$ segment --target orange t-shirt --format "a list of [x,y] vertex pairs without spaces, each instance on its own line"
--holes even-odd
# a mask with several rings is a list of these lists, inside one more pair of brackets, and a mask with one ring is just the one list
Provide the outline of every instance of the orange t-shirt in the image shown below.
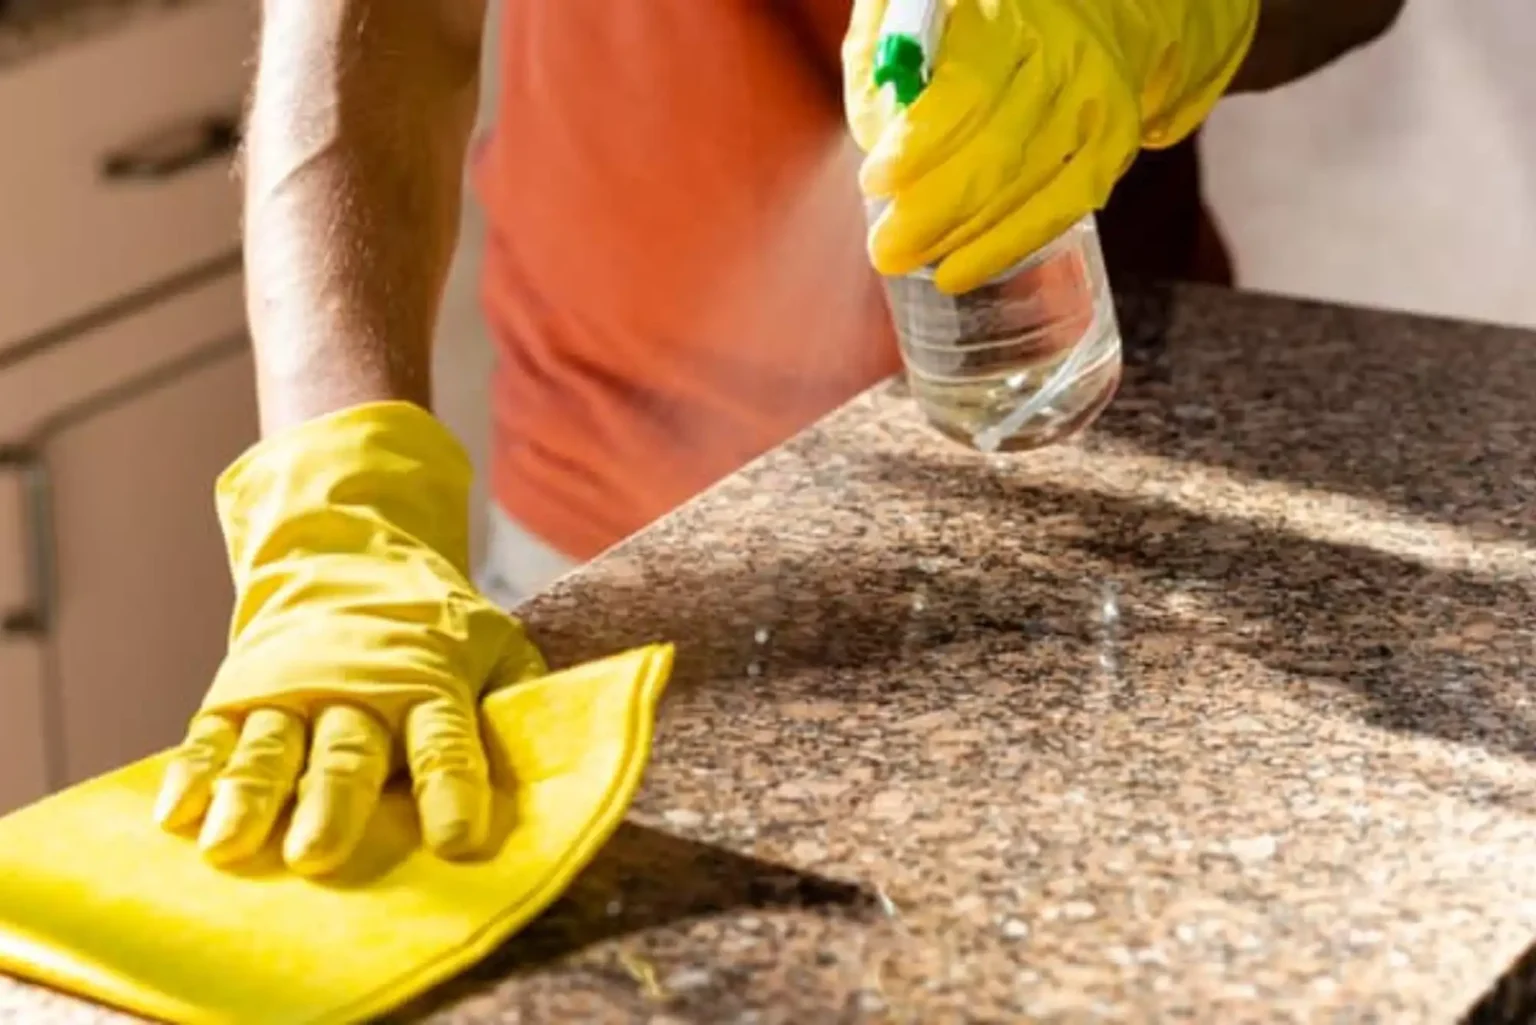
[[491,225],[483,286],[485,309],[499,357],[493,388],[493,495],[514,520],[570,557],[590,558],[900,367],[879,282],[864,257],[864,219],[855,179],[857,162],[842,121],[839,52],[850,0],[506,0],[501,40],[498,124],[477,155],[474,180]]

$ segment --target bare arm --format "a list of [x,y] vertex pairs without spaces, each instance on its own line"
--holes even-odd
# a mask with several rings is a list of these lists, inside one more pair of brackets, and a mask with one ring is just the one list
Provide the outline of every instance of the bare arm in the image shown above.
[[264,434],[359,402],[392,399],[430,404],[430,340],[457,234],[463,164],[476,109],[479,54],[486,0],[263,0],[263,23],[256,80],[249,113],[244,173],[247,303],[257,361],[262,425]]
[[1380,36],[1390,28],[1404,6],[1405,0],[1261,0],[1260,20],[1251,50],[1228,92],[1261,92],[1304,77]]

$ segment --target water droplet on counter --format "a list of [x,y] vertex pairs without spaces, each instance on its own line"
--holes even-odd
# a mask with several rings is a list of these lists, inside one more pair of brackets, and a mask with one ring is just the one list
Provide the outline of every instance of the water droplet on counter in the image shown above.
[[1365,947],[1378,945],[1386,938],[1380,930],[1362,929],[1350,929],[1346,935],[1346,940],[1349,945],[1359,947]]
[[1270,860],[1276,853],[1278,844],[1276,838],[1270,835],[1261,835],[1256,837],[1236,839],[1229,842],[1228,849],[1233,856],[1241,861],[1252,862]]
[[886,1009],[887,1004],[884,998],[878,994],[869,990],[861,990],[856,997],[857,1007],[861,1013],[877,1013]]
[[895,918],[899,917],[899,910],[896,905],[883,889],[876,888],[876,897],[882,912],[887,918]]
[[1087,901],[1075,900],[1066,902],[1060,905],[1047,907],[1042,913],[1042,917],[1049,921],[1065,920],[1070,921],[1083,921],[1093,918],[1098,913],[1095,905]]
[[1110,589],[1104,594],[1101,604],[1101,615],[1103,622],[1107,625],[1111,625],[1119,621],[1121,615],[1118,603],[1118,596]]
[[1006,938],[1015,940],[1027,938],[1031,930],[1027,923],[1017,918],[1011,918],[1003,923],[1002,932]]
[[1206,423],[1213,422],[1218,418],[1215,410],[1210,407],[1197,404],[1188,403],[1176,405],[1173,411],[1174,419],[1189,423]]
[[706,988],[712,979],[708,971],[697,968],[684,968],[667,975],[663,983],[665,989],[676,992],[684,992]]
[[754,639],[755,643],[761,646],[766,644],[770,638],[771,632],[766,626],[759,626],[754,633]]
[[763,666],[761,662],[757,661],[752,661],[747,668],[747,676],[754,678],[760,677],[763,673]]

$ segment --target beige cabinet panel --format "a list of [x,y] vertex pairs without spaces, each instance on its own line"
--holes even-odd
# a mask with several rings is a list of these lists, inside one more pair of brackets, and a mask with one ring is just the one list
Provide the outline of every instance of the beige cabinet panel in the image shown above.
[[229,334],[188,357],[101,397],[62,421],[43,444],[52,491],[54,606],[48,633],[51,685],[57,688],[63,783],[85,779],[177,741],[217,665],[224,647],[232,593],[213,504],[213,486],[218,473],[258,436],[252,363],[243,339]]
[[245,0],[208,0],[145,13],[124,27],[60,49],[0,74],[0,350],[47,342],[36,337],[99,308],[216,260],[238,245],[239,190],[230,173],[241,100],[247,89],[259,5]]
[[38,628],[45,597],[40,593],[43,567],[37,562],[46,542],[46,524],[38,521],[39,501],[34,489],[43,480],[34,461],[23,451],[0,448],[0,816],[45,794],[52,780],[45,682],[46,654]]
[[223,650],[231,592],[211,495],[217,473],[257,437],[253,371],[245,330],[240,274],[229,272],[89,330],[58,338],[22,357],[0,348],[0,625],[0,732],[0,807],[8,807],[138,758],[177,741]]
[[44,670],[44,653],[41,646],[21,638],[0,636],[0,815],[38,799],[48,792],[51,783],[48,760],[48,721],[45,709]]

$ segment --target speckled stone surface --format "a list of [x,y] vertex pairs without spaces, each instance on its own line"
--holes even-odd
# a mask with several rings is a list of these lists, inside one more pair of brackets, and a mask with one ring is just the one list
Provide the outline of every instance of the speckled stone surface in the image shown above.
[[[897,386],[882,386],[533,603],[525,614],[553,660],[565,663],[659,637],[682,644],[653,767],[631,821],[555,910],[468,976],[400,1013],[398,1020],[446,1023],[1165,1022],[1508,1022],[1529,1020],[1536,921],[1536,711],[1528,662],[1536,603],[1536,335],[1193,289],[1131,293],[1125,305],[1131,364],[1120,397],[1085,442],[1026,457],[974,456],[927,431]],[[0,1020],[98,1022],[102,1013],[0,984]]]
[[0,72],[20,63],[43,55],[57,48],[121,27],[135,18],[204,0],[0,0]]

